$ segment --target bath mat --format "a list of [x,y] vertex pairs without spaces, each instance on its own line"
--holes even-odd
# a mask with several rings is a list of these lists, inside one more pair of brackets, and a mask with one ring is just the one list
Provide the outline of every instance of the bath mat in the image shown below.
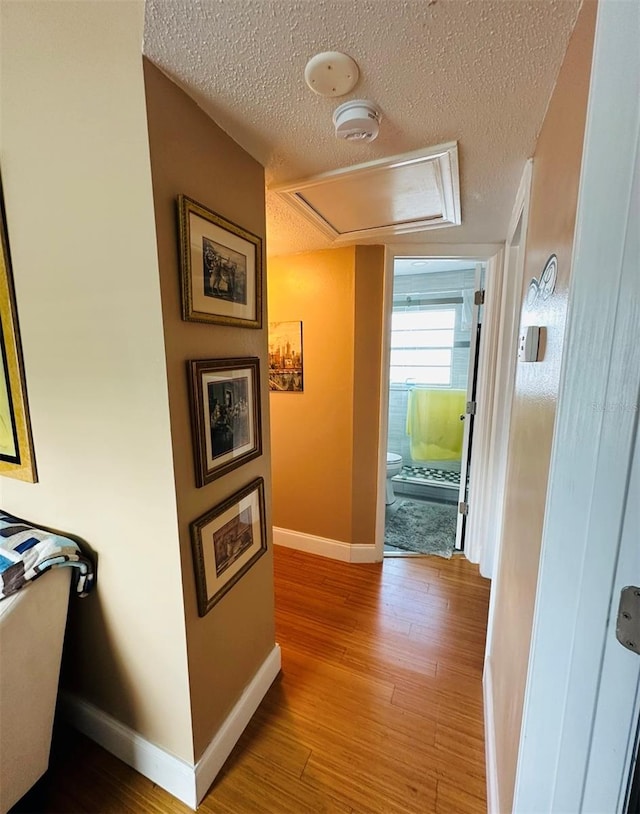
[[451,558],[455,544],[457,516],[457,505],[401,500],[397,508],[393,507],[388,513],[385,525],[385,543],[406,551],[440,556],[446,558]]

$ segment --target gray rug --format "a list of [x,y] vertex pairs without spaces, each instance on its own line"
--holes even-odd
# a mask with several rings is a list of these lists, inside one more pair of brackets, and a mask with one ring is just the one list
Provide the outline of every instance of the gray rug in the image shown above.
[[451,558],[455,543],[457,516],[457,505],[401,500],[397,508],[395,506],[388,512],[385,525],[385,543],[406,551],[440,556],[446,558]]

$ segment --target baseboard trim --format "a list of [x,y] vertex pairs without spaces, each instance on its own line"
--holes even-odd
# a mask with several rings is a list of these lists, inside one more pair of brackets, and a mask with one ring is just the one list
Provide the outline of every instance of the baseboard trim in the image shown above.
[[195,769],[195,785],[197,804],[201,802],[271,685],[281,670],[281,647],[276,644],[259,669],[250,683],[197,763]]
[[60,696],[61,711],[65,719],[81,732],[140,773],[195,810],[197,804],[194,766],[150,742],[138,733],[91,703],[71,693],[63,691]]
[[489,659],[485,663],[483,679],[484,718],[485,730],[485,747],[487,790],[487,814],[501,814],[496,757],[495,726],[492,679]]
[[276,644],[265,660],[196,764],[192,765],[150,742],[138,733],[91,703],[71,693],[63,691],[60,695],[60,710],[65,719],[81,732],[140,773],[195,810],[205,795],[281,668],[281,647]]
[[372,544],[358,544],[352,545],[348,543],[291,530],[273,527],[273,538],[274,544],[310,553],[345,562],[362,563],[375,562],[379,559],[376,555],[376,546]]

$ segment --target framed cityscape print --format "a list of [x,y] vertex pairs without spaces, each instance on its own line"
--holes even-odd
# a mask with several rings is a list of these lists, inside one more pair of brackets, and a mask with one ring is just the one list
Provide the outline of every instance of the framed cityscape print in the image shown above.
[[262,450],[259,375],[259,359],[254,357],[207,360],[196,360],[188,362],[190,385],[192,425],[196,480],[197,486],[201,487],[261,454]]
[[0,260],[0,364],[2,371],[0,378],[0,474],[33,483],[37,481],[37,476],[33,448],[18,322],[3,204],[0,191],[0,239],[1,243]]
[[191,524],[190,529],[194,560],[199,617],[205,616],[211,609],[243,576],[267,550],[264,491],[264,482],[262,478],[258,478]]
[[269,322],[268,342],[269,358],[269,390],[276,392],[303,392],[302,321],[297,321]]
[[178,197],[180,232],[180,261],[182,292],[182,315],[184,320],[205,322],[259,329],[262,325],[262,239],[185,196]]

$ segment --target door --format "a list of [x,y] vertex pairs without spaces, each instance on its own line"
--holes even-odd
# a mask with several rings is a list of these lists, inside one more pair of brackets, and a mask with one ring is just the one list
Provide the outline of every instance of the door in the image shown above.
[[609,620],[591,746],[589,754],[582,811],[597,814],[604,811],[619,812],[626,811],[625,804],[630,792],[629,778],[635,754],[640,682],[640,655],[624,647],[616,637],[620,593],[625,586],[640,586],[640,466],[640,434],[636,433],[636,441],[622,528],[617,568],[609,615]]
[[637,225],[640,220],[640,49],[640,3],[598,2],[596,33],[568,306],[567,330],[553,446],[516,782],[514,810],[521,814],[568,812],[620,814],[627,809],[639,710],[640,656],[619,645],[614,632],[621,587],[640,584],[640,441],[637,434],[640,411],[640,344],[637,339],[640,310],[640,236]]
[[469,501],[469,489],[472,447],[473,443],[473,430],[475,418],[478,369],[484,293],[484,282],[485,264],[479,262],[476,266],[475,286],[475,294],[470,332],[469,366],[467,384],[467,402],[466,411],[459,417],[464,423],[463,445],[461,460],[459,497],[455,546],[456,550],[464,550],[464,541],[466,532]]

